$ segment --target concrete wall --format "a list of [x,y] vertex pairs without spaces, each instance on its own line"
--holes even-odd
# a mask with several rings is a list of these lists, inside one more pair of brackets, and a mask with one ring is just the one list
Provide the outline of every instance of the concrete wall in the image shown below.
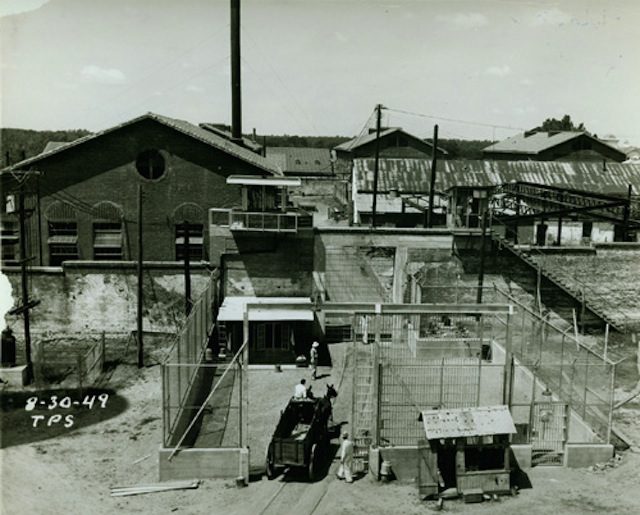
[[231,478],[243,477],[247,484],[249,479],[249,448],[193,449],[183,449],[173,456],[172,461],[167,460],[173,450],[168,448],[160,448],[158,468],[160,481],[184,479]]
[[586,444],[568,443],[565,447],[565,456],[564,465],[573,468],[581,468],[590,466],[599,463],[607,462],[614,454],[614,447],[610,444]]
[[[48,268],[32,267],[29,280],[31,297],[42,302],[31,311],[31,327],[34,333],[50,332],[54,333],[105,332],[125,333],[136,329],[137,293],[136,263],[67,262],[62,268]],[[184,317],[184,277],[181,267],[158,263],[145,263],[144,290],[144,331],[175,332]],[[201,267],[194,267],[191,280],[193,297],[197,298],[209,282],[209,272]],[[13,291],[14,305],[19,304],[20,288],[20,270],[6,267],[3,272],[9,278]],[[22,324],[12,318],[6,318],[18,334],[22,331]]]
[[312,275],[314,260],[313,252],[314,246],[313,231],[303,230],[296,234],[260,235],[233,235],[232,241],[226,240],[225,245],[226,254],[224,260],[225,295],[248,296],[263,296],[288,297],[310,296],[313,282]]

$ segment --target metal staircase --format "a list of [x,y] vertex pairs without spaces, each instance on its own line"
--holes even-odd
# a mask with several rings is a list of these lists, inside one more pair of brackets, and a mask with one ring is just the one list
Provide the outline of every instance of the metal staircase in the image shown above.
[[[533,269],[540,272],[541,276],[548,280],[567,295],[574,299],[578,303],[584,303],[585,309],[592,313],[601,320],[620,332],[625,332],[626,327],[624,314],[622,320],[611,315],[611,308],[603,297],[584,285],[578,288],[556,271],[544,266],[544,264],[532,257],[531,250],[528,252],[517,247],[510,241],[491,229],[490,233],[492,240],[498,243],[499,247],[506,249],[519,258]],[[545,255],[539,252],[540,256]]]

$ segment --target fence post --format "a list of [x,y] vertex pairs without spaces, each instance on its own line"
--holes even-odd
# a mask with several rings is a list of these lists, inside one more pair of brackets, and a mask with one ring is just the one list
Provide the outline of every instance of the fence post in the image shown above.
[[[373,399],[376,404],[376,415],[378,410],[377,408],[380,402],[380,395],[379,382],[380,378],[379,374],[380,356],[380,342],[381,320],[381,307],[378,303],[376,307],[374,335],[373,361],[372,365],[373,381]],[[373,441],[375,445],[380,446],[380,421],[378,417],[373,422]]]
[[443,357],[442,360],[440,370],[440,381],[439,402],[439,406],[441,410],[444,406],[443,400],[444,394],[444,370],[445,360]]
[[100,351],[100,372],[104,372],[105,368],[106,354],[106,336],[104,331],[103,331],[101,336]]
[[610,383],[610,402],[608,418],[607,433],[607,443],[611,444],[612,425],[613,419],[613,413],[615,398],[615,378],[616,366],[617,365],[613,364],[609,366],[611,370],[610,375],[611,376]]
[[82,357],[80,352],[77,352],[76,356],[78,379],[78,386],[80,393],[81,397],[83,393],[83,384]]
[[587,388],[588,380],[588,376],[589,358],[590,354],[587,354],[586,358],[585,373],[584,393],[583,404],[583,420],[586,420],[586,410],[587,402],[588,386]]

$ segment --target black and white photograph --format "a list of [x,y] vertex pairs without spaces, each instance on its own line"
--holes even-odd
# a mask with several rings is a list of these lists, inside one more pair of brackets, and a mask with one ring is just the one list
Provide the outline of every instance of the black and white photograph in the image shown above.
[[0,0],[0,513],[8,515],[288,515],[415,515],[433,513],[565,515],[640,514],[640,2],[625,0]]

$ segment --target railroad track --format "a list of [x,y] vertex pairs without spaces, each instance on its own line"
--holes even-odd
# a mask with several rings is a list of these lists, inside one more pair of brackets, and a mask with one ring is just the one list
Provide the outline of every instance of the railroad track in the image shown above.
[[334,476],[333,466],[331,468],[326,477],[321,481],[313,483],[286,481],[281,478],[281,483],[260,511],[256,511],[257,515],[285,515],[290,513],[297,515],[311,515],[315,512],[327,493],[331,482]]

